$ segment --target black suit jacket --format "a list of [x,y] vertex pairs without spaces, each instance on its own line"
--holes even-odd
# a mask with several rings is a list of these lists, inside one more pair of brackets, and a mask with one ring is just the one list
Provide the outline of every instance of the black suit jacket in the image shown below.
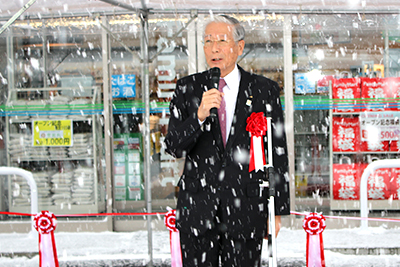
[[[235,112],[228,140],[224,149],[218,120],[213,121],[209,118],[200,126],[196,112],[201,102],[203,92],[209,88],[211,76],[209,71],[188,76],[178,80],[175,92],[170,105],[170,118],[167,135],[165,141],[168,153],[178,158],[185,157],[185,162],[183,174],[178,183],[180,190],[178,196],[176,226],[181,231],[199,235],[216,226],[215,218],[218,208],[221,218],[220,227],[227,230],[232,237],[239,238],[262,238],[266,235],[268,190],[263,190],[261,198],[259,183],[264,173],[260,171],[249,173],[250,134],[246,130],[246,120],[254,112],[266,112],[266,106],[270,105],[272,109],[273,153],[273,162],[275,169],[276,191],[276,215],[290,215],[289,204],[289,185],[287,172],[288,166],[286,139],[284,128],[284,122],[280,99],[280,89],[277,83],[264,77],[247,72],[239,67],[241,77]],[[267,149],[266,141],[263,148]]]

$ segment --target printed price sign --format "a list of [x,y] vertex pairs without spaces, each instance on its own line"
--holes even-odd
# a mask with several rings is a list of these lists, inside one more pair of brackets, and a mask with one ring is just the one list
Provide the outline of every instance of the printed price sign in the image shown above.
[[33,146],[73,146],[73,129],[72,120],[35,120],[32,125],[33,141]]
[[387,141],[399,140],[400,130],[400,112],[362,112],[359,117],[360,121],[361,139],[362,141],[375,140],[389,140]]

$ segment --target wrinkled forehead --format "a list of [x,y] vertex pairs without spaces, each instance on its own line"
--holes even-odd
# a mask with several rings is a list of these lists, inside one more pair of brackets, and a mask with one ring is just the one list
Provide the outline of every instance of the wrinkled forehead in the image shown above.
[[226,40],[230,38],[231,37],[232,37],[231,35],[227,34],[205,34],[204,37],[205,40]]
[[218,36],[219,37],[230,38],[232,37],[233,39],[233,26],[225,23],[219,22],[210,22],[206,27],[204,33],[204,38],[209,37],[214,38]]

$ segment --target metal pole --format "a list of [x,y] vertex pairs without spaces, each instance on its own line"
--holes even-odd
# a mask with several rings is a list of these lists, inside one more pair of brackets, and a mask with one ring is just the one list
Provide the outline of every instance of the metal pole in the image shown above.
[[[113,154],[113,118],[112,99],[111,84],[110,77],[111,79],[110,62],[110,41],[108,33],[102,28],[102,50],[103,72],[103,87],[104,109],[104,134],[105,152],[106,174],[106,212],[109,213],[113,212],[114,201],[113,192],[114,169],[113,162],[114,159]],[[109,231],[113,231],[113,217],[109,217],[107,220],[107,226]],[[103,17],[101,24],[108,25],[107,17]]]
[[384,77],[388,77],[390,73],[389,70],[390,63],[389,60],[389,33],[387,29],[385,32],[385,41],[384,58],[384,67],[385,65],[384,73],[381,74],[384,74]]
[[293,124],[294,120],[293,95],[293,81],[292,58],[292,24],[291,15],[284,15],[283,43],[284,47],[284,85],[285,107],[284,113],[285,117],[285,126],[287,142],[288,156],[289,165],[290,193],[290,210],[295,210],[295,170],[294,166],[295,166],[294,132],[294,128]]
[[[17,175],[22,177],[25,178],[30,188],[31,194],[31,214],[36,215],[38,212],[38,192],[36,183],[31,172],[25,170],[20,168],[12,167],[0,167],[0,175]],[[32,223],[31,228],[32,226],[32,231],[34,231],[34,218],[35,217],[31,216]]]
[[[150,162],[150,116],[150,99],[149,76],[149,62],[148,45],[149,47],[148,38],[148,13],[143,11],[138,15],[140,15],[142,30],[141,38],[142,66],[141,84],[142,92],[142,96],[143,102],[145,106],[145,111],[143,115],[144,126],[142,131],[143,135],[144,145],[144,171],[145,193],[146,208],[148,213],[152,212],[151,180],[150,167],[151,169]],[[152,237],[152,229],[151,224],[152,220],[151,216],[147,216],[148,245],[148,251],[149,261],[148,266],[153,266]]]
[[268,227],[269,225],[268,234],[268,239],[269,265],[267,266],[273,267],[277,267],[277,251],[276,240],[275,209],[275,203],[276,189],[275,191],[276,184],[274,175],[273,156],[272,131],[272,126],[271,122],[272,118],[271,115],[271,111],[269,107],[267,107],[267,129],[270,129],[267,131],[268,149],[268,167],[266,170],[268,176],[269,184],[269,190],[268,213]]
[[0,35],[20,16],[32,5],[37,1],[35,0],[31,0],[26,4],[14,15],[8,20],[6,24],[4,24],[0,30]]
[[383,168],[396,168],[400,167],[400,159],[386,159],[382,160],[378,160],[374,161],[368,165],[366,169],[363,172],[360,183],[360,212],[362,221],[361,222],[361,229],[367,230],[368,226],[368,219],[367,221],[369,211],[368,210],[367,201],[368,203],[367,184],[369,176],[375,171],[375,170]]

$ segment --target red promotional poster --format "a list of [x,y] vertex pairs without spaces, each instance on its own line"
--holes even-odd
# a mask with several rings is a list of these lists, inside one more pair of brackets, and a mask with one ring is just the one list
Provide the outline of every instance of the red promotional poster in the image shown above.
[[357,117],[351,118],[333,117],[332,122],[332,143],[334,152],[356,152],[360,151],[360,133],[359,120]]
[[389,145],[390,147],[390,151],[393,152],[400,152],[400,146],[399,141],[390,141]]
[[358,100],[361,98],[361,93],[360,78],[342,78],[340,79],[334,79],[332,83],[332,96],[334,104],[334,112],[342,113],[357,112],[361,111],[361,107]]
[[333,199],[338,200],[359,200],[360,194],[359,190],[360,186],[360,182],[359,165],[354,163],[352,164],[333,164],[333,189],[332,187],[333,193]]
[[389,108],[392,110],[400,110],[399,99],[397,98],[400,98],[400,77],[388,77],[390,78],[385,78],[389,80],[389,85],[392,90],[392,94],[391,97],[395,99],[389,103]]
[[381,111],[390,110],[389,105],[389,99],[392,95],[391,86],[390,88],[389,80],[385,78],[373,78],[361,77],[361,96],[363,100],[364,106],[364,111]]
[[[390,190],[391,186],[390,187],[391,181],[391,169],[378,169],[373,172],[368,178],[367,185],[367,191],[368,199],[373,200],[380,200],[389,199],[391,194]],[[364,170],[368,165],[369,164],[361,164],[360,167],[360,180],[362,174]]]
[[389,141],[371,140],[367,141],[362,141],[361,144],[361,151],[366,152],[380,152],[389,151]]
[[400,168],[392,168],[391,171],[391,176],[389,184],[389,189],[390,195],[392,195],[394,200],[398,200],[400,199],[399,194],[400,196]]
[[329,92],[330,81],[331,82],[332,82],[334,78],[334,76],[330,75],[325,75],[317,81],[317,93],[324,93]]

